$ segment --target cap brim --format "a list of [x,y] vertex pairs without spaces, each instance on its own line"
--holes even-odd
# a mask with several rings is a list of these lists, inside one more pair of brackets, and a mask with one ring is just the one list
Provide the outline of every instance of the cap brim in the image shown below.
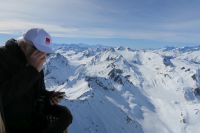
[[52,48],[39,45],[40,46],[35,45],[35,46],[38,50],[43,52],[46,53],[51,54],[56,52],[52,50]]

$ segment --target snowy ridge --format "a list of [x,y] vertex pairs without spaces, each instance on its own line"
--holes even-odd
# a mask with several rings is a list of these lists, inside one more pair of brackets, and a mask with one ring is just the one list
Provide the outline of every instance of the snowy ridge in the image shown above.
[[49,57],[45,66],[45,81],[48,90],[58,90],[66,92],[66,97],[61,104],[69,107],[73,114],[74,120],[68,132],[81,133],[193,133],[200,130],[200,71],[199,67],[200,59],[200,51],[199,47],[185,48],[170,48],[154,50],[135,50],[128,48],[120,47],[116,48],[106,47],[81,47],[78,45],[64,45],[60,48],[57,48],[56,54]]

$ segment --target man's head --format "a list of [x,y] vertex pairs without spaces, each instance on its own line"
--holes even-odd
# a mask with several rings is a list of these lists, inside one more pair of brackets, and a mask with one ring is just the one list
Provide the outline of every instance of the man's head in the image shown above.
[[[34,51],[38,51],[40,50],[37,50],[37,49],[33,44],[32,42],[22,39],[17,40],[18,42],[18,44],[25,55],[27,57],[31,56],[31,55]],[[40,52],[46,54],[46,53],[40,51]]]
[[17,40],[19,45],[26,57],[29,64],[31,64],[40,70],[41,67],[45,60],[47,55],[53,53],[53,51],[50,46],[51,44],[51,37],[44,29],[34,28],[29,30],[21,37]]
[[40,51],[48,54],[49,53],[53,53],[53,51],[50,46],[51,46],[52,42],[51,44],[52,40],[51,37],[44,29],[38,28],[31,28],[33,29],[29,29],[23,36],[18,39],[18,40],[22,40],[28,43],[33,45],[36,49]]

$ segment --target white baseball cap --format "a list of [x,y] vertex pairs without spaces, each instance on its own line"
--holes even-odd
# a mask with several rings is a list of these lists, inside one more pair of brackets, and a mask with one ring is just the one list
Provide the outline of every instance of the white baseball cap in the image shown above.
[[32,42],[35,47],[40,51],[47,53],[54,53],[54,52],[50,46],[51,44],[52,46],[52,41],[51,37],[44,29],[40,28],[34,28],[30,29],[23,35],[24,36],[19,38],[26,40],[24,41],[28,41]]

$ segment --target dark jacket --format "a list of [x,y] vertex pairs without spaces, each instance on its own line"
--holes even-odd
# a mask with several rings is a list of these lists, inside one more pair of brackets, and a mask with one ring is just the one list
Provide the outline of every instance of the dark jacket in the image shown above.
[[5,123],[6,127],[6,130],[11,132],[14,131],[16,132],[21,130],[25,132],[26,130],[30,130],[31,128],[34,124],[35,113],[38,96],[39,97],[42,95],[47,95],[48,93],[45,89],[44,80],[44,76],[43,71],[39,73],[36,69],[29,65],[27,65],[27,61],[24,54],[21,50],[17,43],[17,41],[13,39],[6,41],[6,45],[0,48],[0,98],[2,99],[3,113]]

